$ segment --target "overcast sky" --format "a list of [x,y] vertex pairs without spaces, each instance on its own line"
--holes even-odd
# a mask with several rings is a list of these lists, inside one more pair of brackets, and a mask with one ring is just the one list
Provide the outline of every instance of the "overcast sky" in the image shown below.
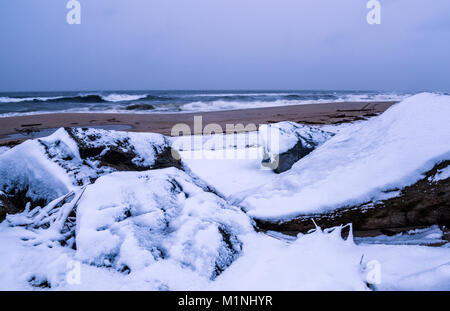
[[380,0],[382,7],[381,25],[367,25],[367,0],[80,0],[82,8],[82,25],[68,25],[66,21],[66,0],[0,0],[0,91],[117,90],[162,89],[283,89],[370,90],[425,90],[450,91],[450,0]]

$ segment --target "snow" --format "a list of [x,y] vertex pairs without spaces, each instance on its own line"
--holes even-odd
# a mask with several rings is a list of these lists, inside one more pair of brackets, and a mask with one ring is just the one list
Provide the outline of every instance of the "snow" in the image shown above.
[[268,125],[262,125],[258,132],[252,132],[233,134],[222,134],[199,136],[182,136],[173,138],[173,147],[179,150],[183,163],[198,176],[210,184],[227,197],[245,190],[250,189],[268,183],[274,179],[276,175],[266,166],[261,165],[262,161],[268,157],[274,161],[278,154],[289,150],[301,140],[303,148],[311,150],[328,140],[333,134],[314,127],[287,122],[281,122]]
[[[258,132],[173,139],[156,134],[123,133],[93,129],[59,130],[49,137],[28,141],[0,153],[0,191],[26,190],[30,198],[43,198],[47,201],[43,207],[26,204],[22,213],[7,216],[0,226],[0,290],[338,290],[450,290],[450,246],[441,227],[434,226],[395,235],[365,238],[341,237],[342,227],[315,230],[293,237],[274,232],[256,232],[251,217],[280,220],[304,214],[328,211],[341,206],[361,203],[397,195],[401,188],[418,180],[437,163],[450,159],[450,132],[446,130],[450,106],[450,97],[436,94],[419,94],[395,105],[379,117],[347,125],[320,127],[336,136],[327,134],[314,151],[295,164],[290,171],[278,175],[260,165],[265,145],[258,140]],[[118,172],[116,168],[105,165],[101,157],[113,148],[132,155],[131,161],[138,171]],[[151,169],[159,155],[172,145],[181,152],[184,171],[176,168]],[[289,148],[299,137],[291,134],[297,130],[311,132],[312,128],[285,122],[271,126],[286,129],[281,148]],[[449,178],[449,166],[429,178],[431,183]],[[75,266],[79,267],[79,282],[69,282]],[[379,283],[368,277],[379,271]],[[98,152],[94,155],[82,154],[87,150]]]
[[184,165],[206,182],[212,185],[221,193],[227,197],[240,192],[268,182],[277,176],[272,170],[261,166],[262,156],[262,147],[253,147],[242,149],[208,150],[185,151],[180,152]]
[[[332,234],[326,234],[320,231],[300,237],[292,243],[288,243],[259,234],[248,236],[244,242],[247,246],[242,257],[235,262],[223,275],[219,277],[212,289],[231,289],[240,291],[257,290],[356,290],[367,290],[359,264],[362,255],[354,250],[354,245],[352,241],[344,241],[338,234],[339,230]],[[238,280],[237,275],[246,275]]]
[[436,225],[428,228],[411,230],[405,233],[400,233],[393,236],[379,235],[381,236],[371,237],[355,238],[355,242],[359,244],[374,244],[397,245],[439,245],[448,243],[443,238],[444,234],[442,230]]
[[[450,258],[450,249],[443,247],[430,247],[414,245],[374,245],[366,244],[356,245],[351,238],[347,240],[343,240],[340,235],[340,228],[329,233],[330,230],[317,230],[309,234],[301,235],[296,239],[281,240],[261,234],[248,235],[243,241],[246,247],[242,256],[211,285],[211,289],[216,290],[327,290],[368,290],[366,283],[372,279],[368,277],[371,270],[370,262],[380,265],[380,284],[371,284],[372,288],[380,290],[450,290],[449,276]],[[238,277],[245,274],[244,278]]]
[[429,178],[430,181],[435,182],[436,182],[450,178],[450,166],[448,166],[442,169],[438,170],[437,174],[436,174],[432,177]]
[[[131,161],[137,168],[145,168],[150,167],[155,163],[157,156],[170,146],[170,141],[162,135],[150,133],[128,133],[98,129],[90,129],[72,128],[70,133],[65,129],[61,128],[48,137],[26,141],[0,155],[0,189],[7,194],[26,190],[26,198],[33,201],[43,200],[48,202],[76,189],[80,186],[88,184],[99,177],[117,170],[101,162],[102,158],[111,148],[115,148],[131,153],[135,156]],[[80,155],[80,145],[99,154]]]
[[0,146],[0,155],[4,153],[10,149],[10,147],[6,146]]
[[[71,262],[77,258],[75,250],[55,245],[51,248],[43,244],[31,247],[28,243],[34,237],[33,233],[21,227],[8,227],[5,222],[0,225],[0,290],[28,290],[39,289],[30,284],[47,281],[51,286],[50,290],[316,290],[367,290],[368,263],[374,260],[379,263],[381,270],[381,283],[373,286],[379,290],[450,290],[449,279],[450,248],[440,247],[384,245],[356,245],[350,240],[342,240],[339,230],[332,232],[318,230],[288,242],[270,237],[261,233],[250,232],[241,236],[244,245],[242,254],[233,264],[213,281],[172,259],[160,260],[149,266],[126,274],[117,271],[80,262],[80,284],[72,284],[67,281]],[[33,277],[37,279],[33,282],[29,282]]]
[[[132,161],[137,167],[149,167],[153,165],[156,159],[157,155],[170,145],[169,140],[163,135],[152,133],[138,133],[115,131],[108,131],[100,129],[88,128],[89,129],[77,128],[72,128],[71,131],[72,135],[77,139],[79,144],[82,144],[89,148],[105,148],[102,152],[103,154],[113,147],[120,149],[125,152],[130,151],[134,152],[135,156]],[[66,130],[61,129],[50,138],[59,132]]]
[[269,160],[270,163],[277,162],[276,158],[279,154],[284,153],[292,149],[300,141],[303,149],[312,150],[325,142],[333,136],[333,134],[311,126],[298,124],[286,121],[273,124],[261,125],[258,132],[259,132],[261,144],[263,148],[264,158]]
[[32,200],[46,199],[52,200],[61,196],[69,192],[75,188],[70,178],[66,174],[64,169],[47,157],[44,146],[35,140],[29,140],[15,147],[0,155],[0,189],[6,193],[14,192],[19,190],[26,191],[26,197]]
[[174,260],[206,277],[214,277],[229,265],[240,252],[241,244],[238,237],[239,235],[253,230],[249,218],[237,208],[230,206],[222,199],[213,193],[206,191],[204,186],[200,185],[184,172],[175,168],[170,168],[143,172],[118,172],[100,178],[92,185],[88,186],[78,205],[77,212],[77,227],[76,234],[77,258],[84,262],[99,266],[111,266],[119,270],[127,269],[138,270],[149,266],[160,260],[167,258]]
[[235,202],[241,204],[248,212],[250,216],[267,220],[287,220],[303,214],[326,212],[340,207],[360,204],[378,199],[383,192],[405,187],[423,178],[422,174],[431,169],[436,163],[450,158],[450,131],[446,130],[450,111],[450,96],[424,93],[409,98],[393,106],[383,114],[342,131],[297,163],[288,171],[264,186],[244,191],[235,197]]
[[84,189],[81,189],[76,192],[70,192],[63,196],[52,201],[46,206],[42,208],[38,206],[31,210],[28,202],[24,211],[18,214],[7,215],[6,219],[6,223],[11,226],[22,226],[36,234],[36,236],[31,243],[32,245],[45,243],[51,247],[57,242],[64,246],[73,247],[74,243],[74,227],[76,222],[76,218],[74,214],[75,207],[84,191]]

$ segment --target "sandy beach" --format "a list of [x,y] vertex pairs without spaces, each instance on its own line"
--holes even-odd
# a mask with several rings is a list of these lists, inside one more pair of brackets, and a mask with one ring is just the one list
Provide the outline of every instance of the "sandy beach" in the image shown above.
[[170,135],[173,125],[180,123],[188,124],[193,131],[194,116],[203,116],[203,126],[210,123],[217,123],[223,127],[227,124],[236,124],[240,123],[245,126],[249,124],[264,124],[285,121],[292,121],[305,124],[335,124],[354,121],[370,117],[383,112],[396,102],[341,102],[335,103],[311,104],[277,107],[222,111],[215,112],[148,114],[88,113],[66,113],[46,114],[0,118],[0,143],[5,144],[38,136],[41,132],[47,136],[51,129],[63,127],[100,127],[105,126],[110,129],[124,130],[138,132],[152,132]]

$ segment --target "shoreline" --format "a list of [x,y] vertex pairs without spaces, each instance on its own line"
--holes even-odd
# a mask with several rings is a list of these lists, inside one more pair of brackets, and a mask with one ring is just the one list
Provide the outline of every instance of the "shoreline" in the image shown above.
[[52,113],[0,118],[0,144],[4,145],[16,141],[22,141],[33,137],[32,133],[38,133],[42,131],[63,127],[101,127],[106,126],[122,128],[132,132],[151,132],[169,135],[174,124],[184,123],[190,126],[193,134],[199,134],[193,130],[194,116],[202,116],[203,126],[210,123],[215,123],[225,128],[225,124],[253,124],[257,125],[285,121],[292,121],[298,123],[316,125],[336,124],[360,120],[374,116],[385,111],[396,102],[388,101],[386,102],[340,102],[271,107],[207,112],[154,114],[150,113],[133,114],[121,113]]

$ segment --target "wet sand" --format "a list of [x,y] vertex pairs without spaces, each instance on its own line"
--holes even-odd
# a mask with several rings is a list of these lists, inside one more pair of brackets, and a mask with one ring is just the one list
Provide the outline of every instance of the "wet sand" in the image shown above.
[[289,106],[210,112],[186,113],[156,114],[80,113],[60,113],[0,118],[0,142],[4,144],[16,140],[23,140],[39,136],[38,133],[50,133],[53,129],[63,127],[94,127],[101,128],[105,126],[109,129],[124,130],[138,132],[152,132],[170,135],[174,124],[184,123],[190,126],[193,133],[194,116],[202,116],[203,127],[208,124],[213,123],[219,124],[225,130],[225,124],[254,124],[258,125],[283,121],[292,121],[305,124],[337,124],[345,122],[349,122],[371,117],[383,112],[396,102],[346,102],[344,103],[330,103]]

